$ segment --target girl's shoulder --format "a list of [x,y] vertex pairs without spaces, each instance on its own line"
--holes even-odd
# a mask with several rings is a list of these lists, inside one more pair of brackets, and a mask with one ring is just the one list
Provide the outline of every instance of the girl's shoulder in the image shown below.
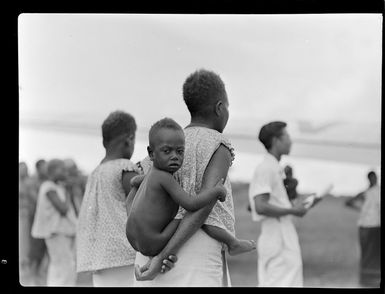
[[216,130],[204,127],[189,127],[184,129],[185,135],[188,137],[195,138],[194,142],[198,142],[196,140],[198,137],[200,140],[215,144],[219,142],[222,143],[227,146],[231,146],[231,142],[230,141],[224,134],[217,131]]
[[130,172],[131,171],[137,172],[139,171],[137,165],[134,164],[131,160],[123,158],[119,158],[119,159],[110,160],[99,164],[94,170],[91,174],[96,174],[104,172],[113,170],[124,171]]
[[213,129],[208,128],[204,127],[189,127],[185,129],[186,145],[191,148],[199,150],[205,154],[210,154],[214,152],[222,145],[227,148],[230,153],[231,157],[231,161],[232,163],[235,157],[235,152],[230,140],[223,134]]

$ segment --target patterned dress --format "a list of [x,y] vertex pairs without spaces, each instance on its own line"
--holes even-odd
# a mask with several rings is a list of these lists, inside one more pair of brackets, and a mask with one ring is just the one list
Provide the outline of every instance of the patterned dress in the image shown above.
[[[133,286],[214,286],[218,287],[223,285],[224,276],[228,277],[228,272],[224,271],[224,264],[223,257],[221,253],[222,244],[210,237],[200,229],[185,243],[177,253],[178,261],[173,269],[165,274],[158,275],[153,281],[135,282]],[[174,175],[185,191],[194,197],[200,192],[203,176],[207,166],[211,158],[217,149],[222,145],[230,151],[233,161],[234,157],[234,151],[228,139],[222,134],[212,129],[201,127],[189,127],[184,130],[185,136],[185,152],[183,165]],[[227,191],[226,200],[223,202],[217,201],[205,222],[205,224],[216,226],[224,229],[234,235],[234,225],[235,221],[233,200],[230,180],[227,175],[224,185]],[[138,164],[144,174],[147,172],[151,166],[151,161],[147,158]],[[139,253],[137,253],[136,263],[141,265],[146,262],[146,258]],[[176,219],[182,219],[186,211],[180,207]]]
[[122,175],[123,171],[131,171],[140,172],[137,168],[130,160],[124,159],[116,159],[101,164],[92,172],[88,179],[85,193],[79,214],[77,236],[77,272],[82,272],[89,271],[94,272],[98,270],[125,266],[134,264],[135,252],[129,243],[126,237],[125,229],[127,218],[125,203],[125,194],[122,183]]

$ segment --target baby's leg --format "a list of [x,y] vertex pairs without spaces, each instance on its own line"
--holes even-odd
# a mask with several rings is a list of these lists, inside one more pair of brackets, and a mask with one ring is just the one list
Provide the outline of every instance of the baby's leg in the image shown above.
[[160,238],[164,240],[166,242],[165,246],[167,243],[171,238],[174,234],[180,222],[180,219],[173,219],[163,230],[160,235]]
[[251,251],[256,249],[256,244],[254,240],[241,240],[232,235],[224,229],[218,227],[204,224],[202,228],[208,235],[218,241],[226,244],[228,248],[229,255],[235,255]]
[[153,233],[151,237],[148,239],[148,243],[151,243],[146,246],[147,250],[143,251],[142,254],[149,256],[155,256],[161,252],[171,238],[175,232],[180,222],[181,221],[177,219],[173,219],[163,230],[162,232],[158,233]]

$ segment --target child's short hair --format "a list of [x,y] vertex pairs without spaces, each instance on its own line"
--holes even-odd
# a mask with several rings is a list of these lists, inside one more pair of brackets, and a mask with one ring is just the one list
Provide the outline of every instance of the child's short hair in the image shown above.
[[279,121],[275,121],[267,124],[263,126],[262,127],[259,133],[258,138],[268,151],[271,147],[273,138],[275,137],[279,138],[282,134],[282,130],[288,125],[284,122]]
[[200,69],[188,76],[184,83],[183,88],[183,97],[191,116],[199,115],[204,117],[208,114],[207,111],[210,106],[215,104],[216,102],[224,97],[227,97],[225,86],[219,75],[213,72],[204,69]]
[[38,169],[43,165],[46,164],[46,160],[42,159],[38,159],[40,160],[37,160],[35,164],[35,168]]
[[153,146],[154,142],[153,141],[155,136],[159,130],[165,128],[172,129],[178,131],[182,131],[183,134],[183,130],[182,128],[177,122],[170,118],[163,118],[152,125],[149,132],[149,145],[152,146]]
[[103,146],[106,147],[111,141],[119,136],[124,135],[135,135],[137,127],[134,117],[128,113],[123,111],[115,111],[110,113],[107,118],[103,121],[102,128]]

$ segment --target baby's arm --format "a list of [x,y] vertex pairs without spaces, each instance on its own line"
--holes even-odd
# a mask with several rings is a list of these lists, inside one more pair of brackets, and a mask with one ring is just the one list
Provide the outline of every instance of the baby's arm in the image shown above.
[[130,179],[130,184],[131,188],[130,191],[127,196],[126,201],[126,212],[128,217],[134,198],[139,187],[145,176],[143,175],[137,175],[139,176],[135,176]]
[[126,196],[128,195],[131,189],[132,185],[131,180],[133,180],[137,175],[138,177],[138,173],[137,173],[133,171],[123,171],[122,174],[122,183],[124,191]]
[[138,175],[131,178],[130,183],[131,187],[134,187],[139,188],[139,187],[143,180],[145,176],[146,175]]
[[188,193],[185,192],[179,184],[170,174],[162,173],[161,185],[174,201],[188,211],[195,211],[207,205],[212,201],[218,199],[224,202],[226,194],[226,190],[222,184],[222,178],[214,187],[205,190],[200,193],[195,197],[191,197]]

